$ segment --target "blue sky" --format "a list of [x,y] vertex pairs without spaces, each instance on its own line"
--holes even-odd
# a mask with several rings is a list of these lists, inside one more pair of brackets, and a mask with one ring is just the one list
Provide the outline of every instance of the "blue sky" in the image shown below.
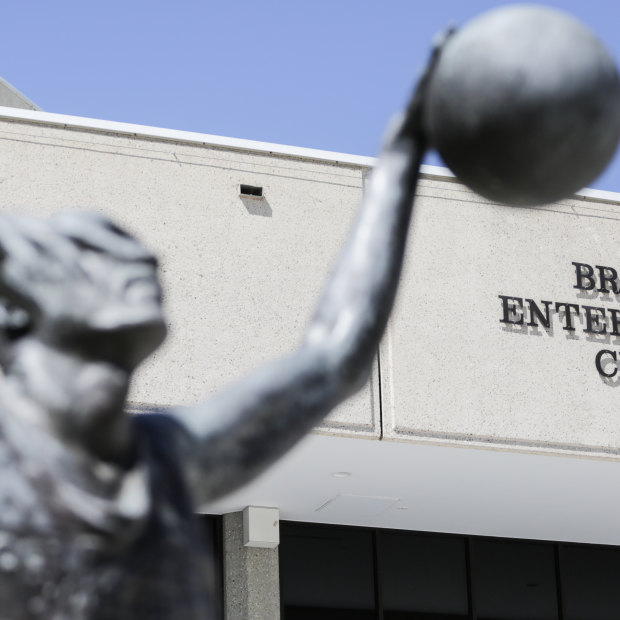
[[[87,1],[3,0],[0,14],[3,24],[0,50],[3,61],[0,74],[47,111],[365,155],[376,155],[389,116],[404,105],[427,55],[433,35],[452,23],[461,24],[484,10],[507,3],[488,0],[171,0],[93,0]],[[595,30],[620,65],[620,3],[616,0],[557,0],[540,3],[568,10]],[[620,193],[620,159],[618,155],[606,173],[590,186]]]

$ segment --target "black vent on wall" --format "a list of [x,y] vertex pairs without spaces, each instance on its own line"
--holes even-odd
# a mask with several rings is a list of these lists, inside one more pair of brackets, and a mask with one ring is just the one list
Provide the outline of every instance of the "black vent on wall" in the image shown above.
[[256,198],[263,198],[263,187],[241,184],[239,192],[241,196],[244,196]]

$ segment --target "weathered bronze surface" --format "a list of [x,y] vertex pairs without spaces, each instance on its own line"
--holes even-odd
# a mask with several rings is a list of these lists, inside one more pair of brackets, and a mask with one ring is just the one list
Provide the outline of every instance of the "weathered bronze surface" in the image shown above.
[[490,200],[515,205],[537,205],[557,201],[590,184],[605,168],[615,153],[620,137],[620,79],[613,59],[595,34],[571,16],[554,8],[522,4],[497,8],[472,20],[447,41],[431,83],[426,102],[426,123],[432,144],[460,180]]

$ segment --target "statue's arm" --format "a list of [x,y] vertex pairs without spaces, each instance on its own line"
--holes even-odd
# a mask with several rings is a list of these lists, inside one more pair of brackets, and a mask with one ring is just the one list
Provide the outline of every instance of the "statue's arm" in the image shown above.
[[232,490],[253,478],[296,443],[334,407],[361,387],[367,379],[393,303],[401,268],[417,179],[425,145],[421,124],[422,88],[418,87],[410,108],[394,128],[367,187],[357,221],[333,272],[300,347],[296,352],[257,371],[202,405],[171,413],[186,430],[182,457],[189,469],[199,501],[209,501]]

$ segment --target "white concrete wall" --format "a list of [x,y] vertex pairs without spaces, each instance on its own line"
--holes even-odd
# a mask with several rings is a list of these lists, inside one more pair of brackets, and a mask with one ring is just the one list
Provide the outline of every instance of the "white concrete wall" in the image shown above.
[[[358,167],[313,162],[231,150],[17,122],[1,122],[0,127],[0,166],[1,210],[45,215],[68,209],[87,209],[105,213],[132,231],[159,255],[170,329],[168,341],[138,372],[130,397],[134,406],[149,408],[159,405],[188,404],[202,399],[266,361],[293,349],[298,343],[315,304],[323,282],[346,235],[362,193],[362,170]],[[320,428],[328,432],[379,437],[378,377],[375,369],[372,381],[362,392],[336,410]],[[239,197],[240,183],[263,186],[265,198],[260,201]]]
[[[262,363],[296,347],[334,259],[345,238],[362,194],[364,166],[140,136],[16,120],[0,122],[0,210],[46,214],[73,208],[91,209],[107,214],[130,229],[160,256],[171,333],[166,345],[139,371],[130,396],[134,408],[189,403],[202,399]],[[595,368],[596,353],[603,349],[620,352],[620,336],[585,334],[583,311],[573,334],[563,329],[563,316],[553,313],[551,330],[503,324],[501,295],[620,309],[617,295],[576,291],[574,261],[620,269],[620,205],[612,200],[571,200],[538,209],[509,208],[484,201],[452,179],[425,177],[420,184],[406,266],[397,305],[381,348],[381,378],[376,368],[370,383],[360,394],[333,413],[319,432],[377,438],[616,458],[620,445],[620,427],[617,423],[617,377],[604,379]],[[263,186],[265,199],[258,201],[238,196],[239,183]]]
[[[531,319],[525,299],[532,299],[543,309],[542,300],[567,303],[620,310],[619,295],[577,290],[574,261],[620,269],[620,204],[572,199],[541,208],[515,208],[489,203],[455,182],[424,180],[420,186],[408,258],[397,304],[381,349],[381,362],[384,430],[386,438],[615,457],[620,447],[620,425],[618,421],[618,375],[607,380],[595,369],[595,357],[600,350],[619,351],[620,335],[609,336],[613,326],[607,314],[606,334],[588,334],[585,313],[581,309],[573,332],[564,329],[566,321],[561,313],[552,312],[550,328],[527,326]],[[525,306],[524,326],[502,322],[504,305],[499,295],[522,298]],[[605,354],[607,374],[613,373],[614,365],[610,354]],[[520,322],[523,312],[509,313],[509,320]],[[606,328],[602,320],[590,328],[601,332]]]

